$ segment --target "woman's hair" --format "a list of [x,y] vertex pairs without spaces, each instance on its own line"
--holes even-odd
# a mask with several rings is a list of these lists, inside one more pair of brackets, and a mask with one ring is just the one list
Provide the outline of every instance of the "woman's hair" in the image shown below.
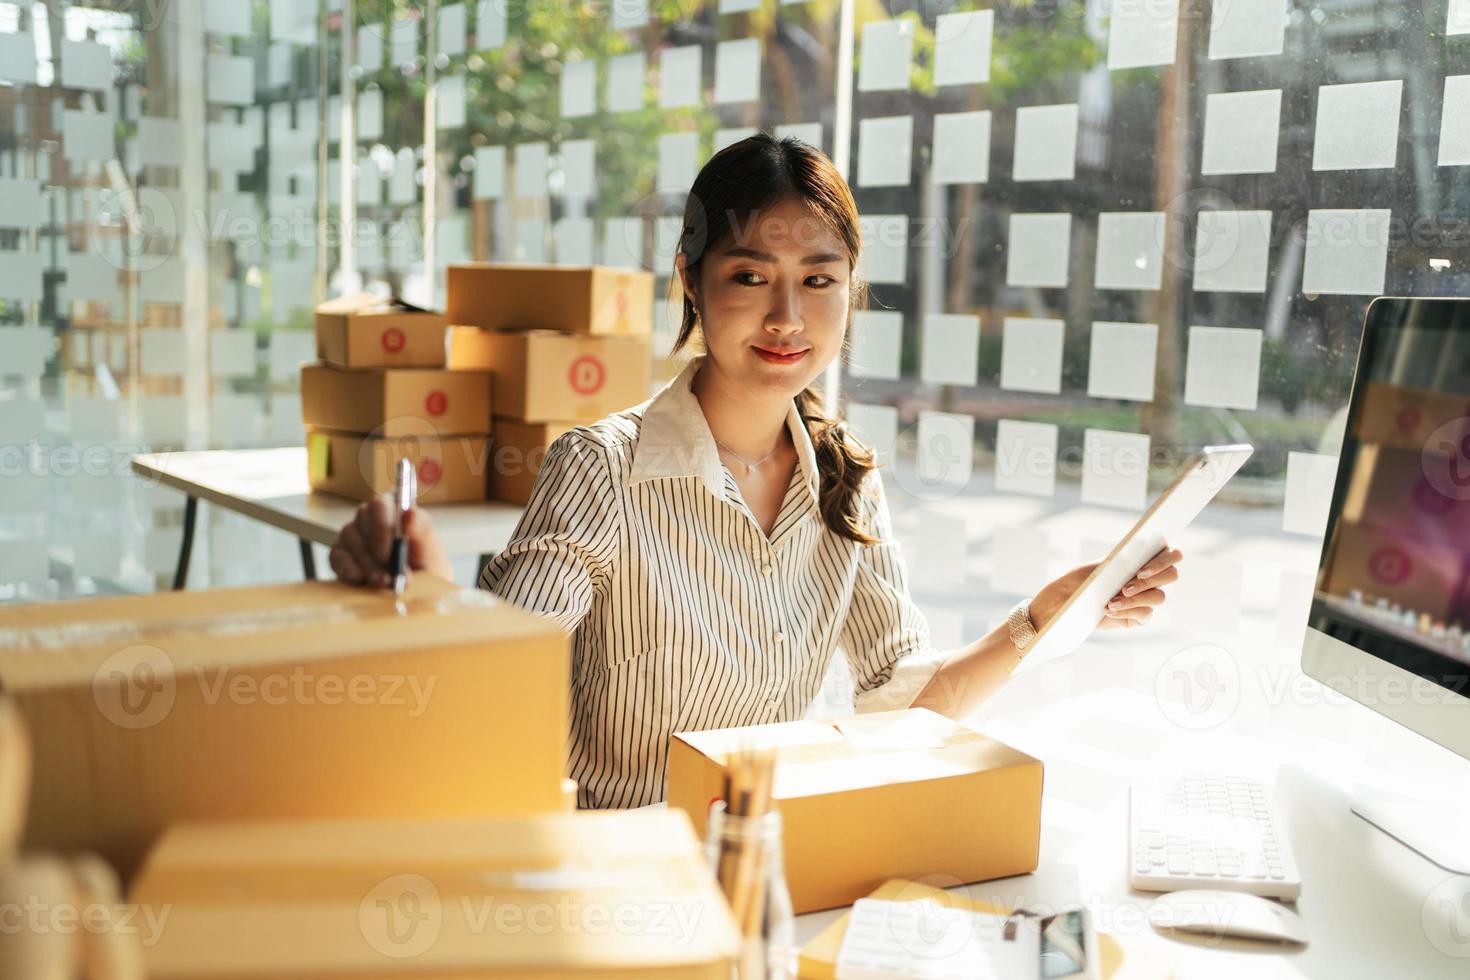
[[[843,241],[851,266],[852,283],[849,322],[854,309],[866,300],[866,286],[857,280],[861,242],[857,208],[846,182],[826,155],[799,140],[760,133],[734,143],[717,153],[699,172],[687,197],[679,244],[689,282],[698,284],[704,256],[739,230],[752,228],[759,212],[790,199],[800,200]],[[813,443],[820,477],[820,509],[826,526],[840,536],[866,545],[877,541],[861,525],[860,495],[865,478],[875,468],[874,453],[851,437],[843,420],[824,414],[820,389],[808,387],[796,396],[797,408]],[[686,345],[699,322],[698,310],[686,292],[680,329],[672,349],[676,353]]]

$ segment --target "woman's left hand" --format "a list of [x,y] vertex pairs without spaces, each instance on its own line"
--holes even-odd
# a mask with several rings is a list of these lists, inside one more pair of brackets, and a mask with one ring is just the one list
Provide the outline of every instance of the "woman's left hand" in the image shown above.
[[[1100,629],[1130,628],[1143,625],[1151,618],[1153,610],[1165,601],[1163,588],[1177,581],[1179,577],[1177,565],[1183,556],[1181,551],[1166,547],[1151,558],[1108,604],[1098,625]],[[1073,569],[1045,586],[1030,603],[1031,618],[1036,629],[1040,630],[1097,567],[1099,563],[1089,563]]]

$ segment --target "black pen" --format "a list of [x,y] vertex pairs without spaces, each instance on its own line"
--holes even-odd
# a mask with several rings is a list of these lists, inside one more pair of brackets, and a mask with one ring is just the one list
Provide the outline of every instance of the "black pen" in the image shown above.
[[397,462],[394,497],[394,534],[389,559],[389,569],[392,576],[395,596],[401,595],[406,583],[408,546],[404,534],[404,519],[409,510],[415,506],[417,493],[416,473],[411,462],[405,458]]

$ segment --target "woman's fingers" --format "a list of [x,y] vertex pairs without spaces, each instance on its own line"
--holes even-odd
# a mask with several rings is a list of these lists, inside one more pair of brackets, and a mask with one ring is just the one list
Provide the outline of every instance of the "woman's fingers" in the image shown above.
[[1182,558],[1182,550],[1165,548],[1148,561],[1137,573],[1136,578],[1141,579],[1150,579],[1177,564]]
[[362,585],[366,583],[366,576],[361,567],[344,546],[340,542],[331,549],[329,556],[330,565],[337,579],[342,582],[353,585]]
[[1160,605],[1164,602],[1165,594],[1162,589],[1154,588],[1129,596],[1116,598],[1109,602],[1107,610],[1110,614],[1127,609],[1142,607],[1155,607]]
[[364,505],[359,511],[357,520],[343,531],[340,541],[347,549],[350,555],[362,570],[365,584],[382,587],[387,584],[386,571],[386,556],[380,560],[369,543],[369,538],[364,532],[364,524],[370,522],[369,505]]
[[1118,594],[1118,596],[1128,597],[1150,588],[1159,588],[1176,582],[1179,578],[1179,571],[1177,567],[1170,566],[1146,579],[1136,578],[1129,581]]

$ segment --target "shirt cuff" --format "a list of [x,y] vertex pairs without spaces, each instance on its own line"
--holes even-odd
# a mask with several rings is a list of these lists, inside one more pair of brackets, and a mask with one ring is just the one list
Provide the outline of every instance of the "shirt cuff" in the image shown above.
[[908,708],[927,685],[949,657],[945,651],[929,650],[906,655],[897,661],[887,682],[876,688],[854,697],[854,712],[859,714]]

